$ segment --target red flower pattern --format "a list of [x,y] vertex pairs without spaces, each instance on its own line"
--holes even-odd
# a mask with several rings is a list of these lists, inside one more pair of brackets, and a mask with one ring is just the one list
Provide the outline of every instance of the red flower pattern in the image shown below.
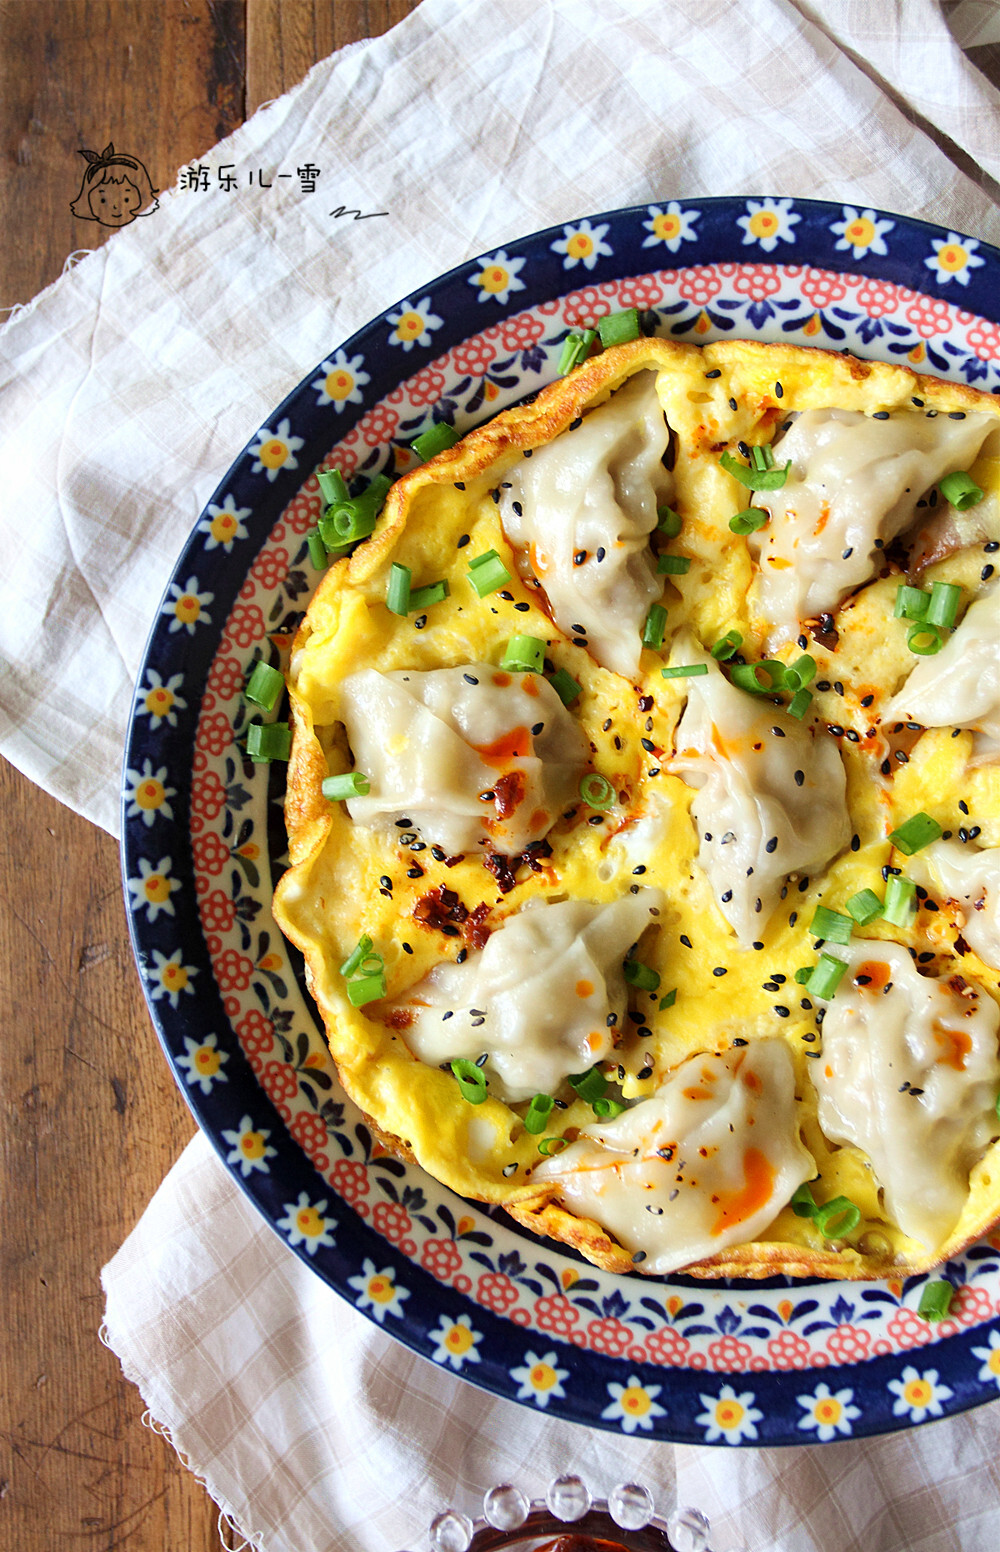
[[326,1149],[328,1142],[328,1135],[325,1125],[319,1116],[309,1111],[300,1111],[293,1119],[290,1130],[292,1135],[319,1170],[329,1169],[329,1158]]
[[767,265],[748,264],[737,266],[734,281],[734,289],[737,294],[757,301],[764,300],[781,290],[782,278],[775,268]]
[[842,299],[848,294],[848,288],[841,277],[831,272],[815,269],[807,269],[801,281],[802,292],[815,309],[821,310]]
[[249,1055],[264,1055],[274,1048],[274,1032],[272,1022],[256,1009],[250,1009],[243,1018],[235,1025],[236,1033],[245,1052]]
[[375,1229],[391,1242],[405,1249],[407,1242],[406,1237],[411,1233],[413,1226],[411,1216],[401,1204],[392,1202],[379,1202],[373,1209],[372,1219]]
[[[484,375],[496,357],[496,348],[489,337],[480,334],[471,338],[452,348],[450,355],[450,360],[455,370],[459,373],[476,377]],[[488,331],[491,335],[495,333],[495,328]]]
[[536,1324],[541,1331],[551,1332],[563,1338],[568,1337],[580,1318],[580,1313],[572,1303],[562,1294],[550,1294],[537,1299],[534,1305]]
[[399,417],[397,413],[382,402],[369,410],[358,424],[358,429],[366,444],[370,447],[379,446],[389,441],[397,432]]
[[948,303],[941,299],[934,299],[917,295],[905,314],[908,321],[912,323],[922,338],[932,338],[936,335],[949,332],[952,326],[952,311]]
[[708,1345],[708,1358],[713,1369],[718,1372],[737,1372],[745,1368],[752,1354],[753,1350],[751,1346],[731,1335],[725,1335]]
[[810,1345],[802,1336],[790,1330],[783,1330],[767,1343],[767,1351],[776,1369],[802,1369],[809,1366],[811,1350]]
[[407,381],[406,390],[411,404],[416,407],[437,403],[443,396],[447,382],[445,375],[436,365],[432,364],[425,367]]
[[690,1346],[689,1340],[678,1333],[675,1328],[669,1325],[665,1325],[652,1332],[646,1339],[646,1348],[651,1361],[666,1366],[682,1366],[687,1362]]
[[360,1199],[369,1195],[370,1183],[366,1167],[360,1161],[341,1159],[334,1164],[330,1181],[340,1197],[349,1205],[356,1206]]
[[967,335],[967,340],[974,353],[981,359],[1000,359],[1000,326],[981,320],[975,320]]
[[[226,625],[226,632],[223,638],[223,645],[231,650],[235,646],[244,650],[265,635],[265,621],[262,611],[255,604],[237,603],[233,608]],[[240,589],[240,597],[252,597],[256,591],[255,585],[248,580]]]
[[226,950],[214,959],[214,968],[218,984],[224,990],[245,990],[250,984],[254,971],[253,961],[231,948]]
[[207,832],[194,837],[192,844],[194,861],[197,872],[214,876],[221,874],[229,861],[231,854],[229,849],[214,832]]
[[[262,1085],[269,1096],[278,1106],[280,1113],[280,1102],[293,1098],[297,1092],[298,1084],[296,1074],[290,1065],[278,1060],[272,1060],[265,1065],[260,1075]],[[291,1111],[283,1119],[291,1120]]]
[[867,1329],[843,1323],[828,1337],[827,1346],[832,1356],[838,1364],[846,1364],[864,1361],[870,1355],[871,1345],[871,1334]]
[[532,313],[522,313],[506,319],[498,326],[501,345],[505,351],[518,352],[529,348],[541,338],[545,331],[544,322]]
[[194,776],[192,783],[191,805],[192,812],[209,822],[217,818],[226,806],[226,791],[217,774],[212,769]]
[[642,277],[634,277],[623,280],[618,287],[618,304],[620,308],[636,307],[641,310],[653,308],[664,299],[664,288],[661,276],[646,275]]
[[425,1242],[421,1255],[421,1265],[440,1281],[449,1282],[462,1268],[462,1254],[453,1240],[433,1238]]
[[632,1330],[618,1319],[613,1316],[590,1321],[587,1327],[588,1345],[594,1350],[615,1357],[619,1357],[625,1354],[634,1337]]
[[977,1325],[992,1317],[994,1310],[993,1302],[985,1288],[964,1285],[957,1289],[949,1312],[950,1318],[957,1321],[963,1326]]
[[505,1314],[518,1302],[518,1290],[506,1274],[489,1272],[480,1275],[476,1289],[476,1298],[478,1302],[500,1314]]
[[216,712],[201,716],[198,726],[197,741],[199,749],[217,757],[223,754],[233,740],[233,729],[231,719],[222,712]]
[[894,1314],[887,1324],[886,1331],[898,1348],[910,1348],[926,1344],[933,1339],[934,1331],[930,1324],[910,1308],[901,1307]]
[[212,891],[200,901],[199,909],[202,922],[206,932],[225,933],[231,929],[236,919],[235,906],[229,894],[219,888]]
[[265,591],[270,591],[280,585],[287,575],[289,564],[288,551],[282,547],[272,548],[270,544],[260,552],[251,569],[252,575]]
[[245,678],[243,666],[237,658],[219,653],[214,660],[211,666],[208,679],[208,686],[223,699],[231,699],[241,694]]
[[722,289],[722,282],[714,267],[701,266],[682,269],[678,276],[678,288],[682,297],[698,306],[704,306]]

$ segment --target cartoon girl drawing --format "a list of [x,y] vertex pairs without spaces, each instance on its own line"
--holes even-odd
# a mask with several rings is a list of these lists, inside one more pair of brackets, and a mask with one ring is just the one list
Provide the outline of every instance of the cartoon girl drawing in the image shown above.
[[100,154],[83,148],[79,152],[88,162],[78,197],[70,204],[71,212],[80,219],[95,220],[108,227],[116,228],[131,223],[139,214],[148,215],[158,208],[157,193],[142,162],[136,157],[115,152],[112,142]]

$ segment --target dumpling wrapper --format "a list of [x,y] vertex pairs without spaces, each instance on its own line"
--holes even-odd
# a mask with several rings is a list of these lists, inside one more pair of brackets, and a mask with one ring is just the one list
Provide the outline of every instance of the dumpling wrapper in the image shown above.
[[[848,964],[849,971],[827,1009],[822,1031],[822,1059],[808,1063],[819,1102],[819,1125],[832,1142],[854,1144],[868,1155],[885,1196],[887,1216],[931,1252],[943,1243],[959,1219],[968,1197],[970,1169],[1000,1132],[996,1109],[1000,1072],[997,1036],[1000,1012],[995,1002],[955,977],[945,981],[921,975],[906,949],[894,943],[857,940],[828,950]],[[862,975],[870,978],[867,985],[856,984]]]
[[951,900],[958,904],[964,917],[960,933],[984,963],[1000,971],[1000,847],[980,849],[973,844],[941,839],[926,847],[909,861],[908,872],[915,880],[931,890],[937,897]]
[[745,948],[755,942],[779,901],[782,882],[791,870],[806,874],[821,867],[849,843],[851,829],[846,800],[846,776],[837,745],[773,705],[771,700],[731,686],[715,661],[686,636],[675,641],[671,662],[708,665],[708,674],[683,680],[689,695],[675,734],[676,755],[669,765],[690,786],[699,788],[691,809],[700,840],[697,860],[708,878],[720,910]]
[[[631,678],[638,672],[642,630],[650,605],[663,593],[648,540],[657,523],[657,506],[672,499],[673,480],[661,462],[670,437],[656,390],[656,373],[646,370],[635,375],[604,404],[584,415],[576,429],[565,431],[510,472],[499,511],[509,542],[527,553],[531,569],[544,589],[555,624],[568,636],[585,636],[591,655],[604,666]],[[580,565],[573,560],[582,553],[587,557]]]
[[760,569],[750,596],[755,612],[767,622],[769,645],[796,639],[803,621],[837,608],[847,593],[873,576],[877,563],[876,539],[884,546],[913,522],[920,497],[947,473],[966,469],[974,462],[990,432],[996,430],[996,417],[975,411],[958,420],[903,410],[878,420],[857,411],[831,408],[804,411],[773,445],[775,464],[792,463],[782,488],[756,494],[752,504],[769,512],[771,522],[748,538]]
[[914,721],[925,727],[969,727],[986,735],[992,743],[1000,744],[1000,594],[994,589],[974,601],[936,655],[916,658],[914,667],[900,690],[888,701],[882,712],[882,724],[898,721]]
[[492,664],[477,662],[430,671],[400,670],[382,673],[370,668],[345,678],[341,686],[341,713],[358,769],[370,777],[371,793],[348,800],[347,807],[355,822],[390,832],[403,817],[425,839],[455,854],[486,848],[513,855],[543,837],[566,804],[574,799],[590,753],[582,732],[547,680],[538,675],[501,672]]
[[401,1026],[408,1048],[423,1061],[434,1065],[460,1058],[475,1060],[485,1052],[490,1056],[484,1070],[492,1094],[514,1104],[540,1093],[555,1095],[569,1075],[583,1072],[612,1054],[615,1031],[623,1023],[628,996],[621,962],[664,902],[661,890],[645,889],[605,904],[571,900],[534,906],[511,916],[490,937],[481,953],[470,954],[464,963],[443,963],[394,1005],[412,1015],[410,1023]]
[[816,1175],[815,1162],[799,1137],[793,1059],[783,1039],[761,1039],[742,1049],[688,1058],[670,1073],[653,1096],[643,1100],[609,1123],[586,1127],[577,1141],[535,1168],[534,1182],[553,1187],[560,1204],[579,1217],[597,1222],[633,1254],[643,1253],[642,1270],[662,1275],[751,1240],[763,1233],[800,1184]]

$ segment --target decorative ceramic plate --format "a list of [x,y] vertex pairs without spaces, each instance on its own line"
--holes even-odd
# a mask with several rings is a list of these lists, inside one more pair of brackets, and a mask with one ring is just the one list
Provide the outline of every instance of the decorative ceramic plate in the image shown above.
[[347,478],[406,470],[409,441],[436,419],[466,430],[553,379],[566,332],[617,308],[639,307],[647,331],[695,341],[744,336],[845,350],[1000,391],[1000,252],[959,234],[867,209],[767,198],[676,201],[593,216],[510,243],[415,292],[322,359],[243,450],[199,519],[175,570],[147,647],[130,731],[123,796],[124,865],[135,949],[151,1013],[180,1088],[219,1154],[268,1223],[340,1295],[418,1353],[495,1393],[583,1424],[681,1442],[785,1445],[889,1431],[988,1401],[1000,1392],[1000,1235],[942,1269],[956,1289],[949,1319],[932,1327],[916,1313],[924,1277],[868,1285],[794,1281],[700,1283],[605,1273],[454,1194],[379,1148],[340,1088],[295,955],[274,927],[268,902],[285,862],[281,766],[250,764],[240,745],[249,714],[240,692],[255,657],[279,665],[317,579],[305,542],[321,511],[315,468],[337,465]]

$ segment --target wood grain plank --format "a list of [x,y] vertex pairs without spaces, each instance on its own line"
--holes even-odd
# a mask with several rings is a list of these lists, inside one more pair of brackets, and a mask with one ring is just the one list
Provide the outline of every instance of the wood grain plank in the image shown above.
[[358,39],[379,36],[413,12],[420,0],[247,0],[246,19],[247,59],[246,111],[248,116],[264,102],[277,97],[299,82],[316,61]]

